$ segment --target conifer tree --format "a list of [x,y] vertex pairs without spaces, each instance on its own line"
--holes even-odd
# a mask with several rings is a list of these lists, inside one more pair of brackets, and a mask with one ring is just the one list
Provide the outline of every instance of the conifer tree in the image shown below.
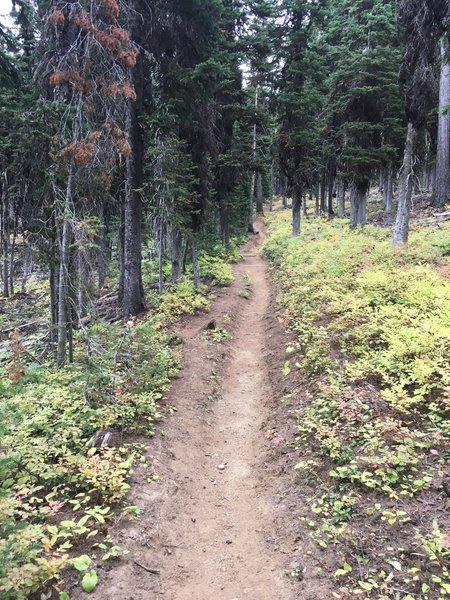
[[413,188],[414,164],[418,132],[425,129],[428,111],[436,104],[435,66],[439,50],[439,45],[443,35],[448,34],[449,14],[450,9],[447,3],[440,0],[401,0],[398,7],[397,23],[403,46],[403,54],[400,72],[400,80],[402,87],[402,97],[406,112],[408,123],[397,213],[393,241],[394,245],[401,246],[408,243],[410,206]]
[[253,222],[254,202],[256,197],[256,211],[261,215],[264,211],[263,182],[264,175],[267,170],[268,158],[270,154],[271,141],[267,136],[270,128],[268,110],[270,99],[270,93],[273,83],[273,44],[272,35],[275,7],[272,0],[260,0],[249,4],[249,9],[252,17],[249,21],[249,27],[247,56],[249,64],[249,85],[247,90],[249,110],[252,111],[252,159],[249,204],[249,232],[253,232]]
[[77,305],[78,314],[74,315],[74,293],[82,299],[82,290],[77,293],[73,265],[76,262],[78,288],[84,284],[84,258],[79,247],[76,261],[71,258],[76,236],[85,233],[87,225],[83,218],[84,207],[82,193],[85,177],[95,174],[102,180],[106,192],[111,182],[110,173],[119,157],[128,158],[132,150],[125,126],[126,109],[130,102],[136,101],[136,93],[129,79],[129,70],[135,66],[138,52],[130,40],[129,34],[119,25],[120,10],[116,0],[110,0],[99,5],[89,4],[85,8],[79,3],[54,3],[47,15],[47,40],[55,45],[47,64],[48,84],[53,91],[53,99],[65,106],[59,133],[52,149],[54,164],[53,186],[57,211],[56,223],[62,223],[58,247],[58,267],[56,293],[57,362],[62,367],[67,359],[67,342],[71,346],[71,332],[75,321],[84,315],[83,301]]
[[439,86],[439,104],[438,127],[436,170],[433,194],[433,206],[441,206],[450,200],[450,44],[444,38],[441,42],[441,52]]
[[336,144],[340,172],[352,187],[351,226],[363,225],[366,221],[367,194],[373,174],[384,164],[389,163],[395,158],[396,151],[393,133],[403,117],[399,107],[399,91],[397,83],[400,55],[396,42],[395,15],[395,2],[391,0],[352,1],[340,0],[333,4],[327,36],[331,65],[331,88],[327,104],[328,118],[331,126],[336,132]]
[[284,29],[281,34],[284,41],[281,56],[285,63],[281,74],[280,93],[278,101],[280,118],[279,144],[282,169],[287,178],[292,191],[293,217],[293,235],[297,237],[300,233],[301,207],[303,194],[310,178],[313,164],[313,150],[317,138],[313,123],[320,112],[322,99],[320,57],[309,50],[313,35],[317,37],[318,25],[324,17],[324,2],[305,2],[301,0],[286,0],[282,6],[286,16]]

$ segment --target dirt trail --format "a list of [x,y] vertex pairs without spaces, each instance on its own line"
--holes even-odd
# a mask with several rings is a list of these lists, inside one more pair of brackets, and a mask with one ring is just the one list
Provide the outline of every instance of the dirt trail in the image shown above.
[[[91,597],[130,600],[161,598],[169,600],[289,600],[297,597],[292,582],[286,575],[290,557],[278,547],[275,528],[276,498],[270,483],[271,476],[264,463],[268,443],[265,429],[272,392],[264,361],[264,352],[270,296],[265,264],[258,252],[262,236],[255,236],[244,249],[244,261],[236,266],[236,284],[221,292],[208,313],[188,319],[176,331],[184,339],[183,368],[179,378],[172,383],[167,405],[176,407],[176,412],[163,423],[165,431],[149,445],[149,470],[136,472],[131,501],[143,509],[141,519],[125,526],[115,534],[118,542],[131,550],[130,555],[110,571],[107,566],[99,571],[100,586]],[[232,332],[233,340],[220,344],[208,342],[203,328],[212,319]],[[239,297],[247,276],[251,278],[253,291],[250,300]],[[150,471],[159,474],[159,481],[152,483],[146,482]],[[144,567],[158,570],[159,574],[149,573]]]

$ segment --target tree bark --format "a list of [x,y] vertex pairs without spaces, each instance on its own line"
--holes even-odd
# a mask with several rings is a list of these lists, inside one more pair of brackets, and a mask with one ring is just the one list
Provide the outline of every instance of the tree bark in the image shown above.
[[248,233],[254,233],[254,196],[256,176],[253,171],[251,178],[250,190],[249,199],[249,208]]
[[102,204],[99,215],[100,224],[98,240],[98,286],[100,290],[105,286],[108,272],[109,258],[110,251],[109,246],[108,231],[106,215],[106,208],[103,202]]
[[57,340],[56,361],[59,368],[65,365],[67,358],[67,340],[69,320],[69,273],[70,251],[70,245],[72,234],[71,214],[72,210],[73,167],[74,168],[72,164],[67,180],[67,184],[63,208],[62,232],[60,241],[59,262],[58,290],[57,311]]
[[59,286],[58,279],[58,272],[56,265],[55,256],[53,256],[50,265],[49,283],[50,287],[50,338],[53,345],[57,340],[58,307],[58,290]]
[[6,299],[10,296],[9,281],[9,261],[8,257],[9,253],[9,242],[10,238],[9,223],[8,198],[8,183],[6,173],[4,173],[2,178],[1,187],[1,212],[0,216],[1,234],[2,266],[3,294]]
[[412,123],[409,123],[407,133],[402,171],[402,177],[398,204],[397,215],[394,230],[393,242],[394,246],[401,246],[407,244],[409,235],[409,228],[410,210],[413,187],[413,178],[414,152],[416,136],[416,131]]
[[352,183],[350,191],[350,226],[354,229],[357,225],[357,210],[356,191],[356,187],[354,183]]
[[320,183],[317,183],[316,187],[315,200],[315,215],[316,217],[319,216],[320,212]]
[[75,256],[76,266],[76,318],[77,328],[79,328],[82,323],[83,318],[86,314],[85,287],[84,288],[86,274],[84,257],[82,249],[78,249]]
[[173,225],[171,233],[171,248],[172,278],[172,283],[177,284],[183,272],[183,260],[184,256],[183,247],[183,237],[182,233],[179,228],[175,225]]
[[18,207],[14,206],[13,211],[13,220],[12,241],[10,251],[9,281],[9,291],[11,296],[14,296],[15,290],[14,280],[15,270],[15,259],[16,241],[18,225],[18,221],[19,217],[17,208]]
[[328,215],[330,216],[334,216],[333,198],[334,186],[334,181],[332,177],[330,175],[330,178],[328,182]]
[[269,208],[269,212],[273,212],[273,199],[275,192],[275,170],[274,159],[272,159],[271,166],[270,183],[270,187]]
[[256,192],[257,190],[256,199],[256,209],[258,214],[264,214],[264,206],[263,185],[262,174],[258,172],[256,182]]
[[358,205],[359,203],[358,212],[358,226],[362,226],[366,225],[367,221],[367,191],[361,191],[359,194],[359,198]]
[[323,172],[321,180],[320,189],[320,213],[325,214],[327,210],[326,191],[326,177],[325,172]]
[[353,183],[351,194],[351,210],[350,219],[351,227],[354,228],[365,225],[367,218],[367,191],[359,188]]
[[[124,206],[124,237],[122,315],[125,320],[142,312],[145,308],[145,304],[141,270],[142,262],[141,248],[142,226],[142,201],[140,191],[143,179],[144,132],[140,120],[143,104],[143,62],[142,51],[138,55],[136,65],[132,72],[132,76],[136,97],[136,102],[128,101],[127,129],[131,151],[126,160],[126,174]],[[142,19],[139,13],[138,6],[139,2],[135,0],[132,4],[132,15],[130,19],[130,28],[133,41],[139,45],[142,35]]]
[[197,291],[200,285],[200,272],[199,265],[198,242],[197,235],[193,235],[191,242],[192,250],[193,274],[194,286]]
[[165,230],[163,219],[161,219],[159,230],[158,256],[158,272],[159,290],[159,294],[162,295],[164,291],[164,273],[163,269],[164,265],[165,243],[165,233],[164,228]]
[[225,247],[229,245],[230,241],[229,209],[228,203],[226,198],[222,197],[220,199],[219,214],[220,212],[220,229],[222,244]]
[[[254,115],[253,134],[252,148],[253,160],[256,161],[257,151],[257,111],[259,103],[259,87],[260,86],[256,85],[254,103],[255,111]],[[253,216],[253,209],[255,189],[256,179],[256,173],[255,170],[252,174],[249,202],[249,215],[248,232],[254,233]]]
[[341,183],[339,187],[338,204],[338,218],[345,218],[345,201],[346,185],[344,181],[341,181]]
[[301,230],[301,214],[302,196],[302,192],[298,185],[294,183],[292,191],[292,203],[293,225],[293,236],[296,237],[300,236]]
[[287,198],[288,192],[288,186],[287,177],[283,175],[282,181],[282,185],[283,191],[282,189],[283,204],[283,208],[286,210],[288,207],[288,196]]
[[382,204],[384,209],[385,209],[387,200],[386,195],[387,197],[387,180],[388,174],[387,169],[383,168],[380,173],[380,180],[382,180],[382,184],[380,186],[380,192],[382,192]]
[[450,63],[448,58],[449,44],[443,42],[441,46],[441,66],[440,83],[439,106],[438,136],[437,147],[436,168],[435,181],[433,195],[433,206],[438,207],[444,205],[450,198]]
[[393,184],[394,186],[392,167],[389,167],[387,172],[386,183],[386,188],[384,198],[385,198],[384,207],[385,213],[388,214],[392,213],[393,209]]

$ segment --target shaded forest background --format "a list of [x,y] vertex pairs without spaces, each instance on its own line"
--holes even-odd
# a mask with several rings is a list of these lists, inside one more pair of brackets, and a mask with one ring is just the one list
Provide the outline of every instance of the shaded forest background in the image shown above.
[[444,1],[303,2],[235,1],[125,3],[103,0],[99,2],[15,2],[12,16],[14,27],[1,29],[1,222],[3,295],[7,298],[26,285],[30,272],[38,267],[49,275],[51,295],[51,335],[58,365],[65,364],[73,335],[94,312],[93,299],[106,283],[111,264],[117,265],[120,313],[126,319],[145,310],[146,296],[142,281],[142,259],[157,256],[160,261],[159,290],[165,288],[164,260],[171,260],[170,281],[176,284],[189,262],[196,288],[199,284],[198,249],[219,240],[227,247],[231,237],[252,230],[253,209],[263,212],[263,199],[277,195],[292,199],[294,235],[299,235],[301,206],[310,201],[315,212],[345,217],[345,198],[349,200],[351,222],[354,227],[366,222],[367,194],[372,183],[380,181],[386,213],[398,210],[394,237],[397,244],[407,243],[409,209],[413,190],[432,190],[432,205],[440,208],[449,198],[449,125],[448,4]]

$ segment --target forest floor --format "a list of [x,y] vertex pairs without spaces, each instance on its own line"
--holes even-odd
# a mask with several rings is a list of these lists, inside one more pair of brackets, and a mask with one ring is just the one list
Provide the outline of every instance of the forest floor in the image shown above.
[[[151,311],[124,330],[121,324],[99,321],[75,338],[78,362],[57,373],[52,370],[46,340],[45,288],[39,278],[27,292],[5,303],[0,359],[13,355],[0,377],[0,396],[8,421],[0,423],[0,436],[13,459],[6,463],[2,511],[12,532],[0,548],[0,590],[14,590],[6,597],[84,599],[79,571],[93,569],[82,578],[99,578],[93,599],[244,600],[318,600],[377,597],[381,600],[439,600],[450,593],[450,432],[449,373],[450,257],[448,212],[430,209],[424,199],[416,198],[409,247],[400,253],[392,250],[391,231],[374,194],[368,227],[351,232],[345,219],[304,219],[302,237],[291,238],[291,211],[276,210],[241,249],[241,262],[237,242],[226,252],[202,256],[203,279],[209,284],[197,295],[188,277],[161,297],[151,297]],[[125,431],[119,449],[85,450],[94,433]],[[7,331],[24,321],[16,351]],[[151,284],[154,270],[146,264],[147,282]],[[115,292],[105,289],[107,302]]]
[[[170,600],[289,600],[297,598],[318,600],[331,597],[315,547],[297,517],[303,512],[295,484],[294,459],[285,443],[284,433],[293,430],[292,418],[278,400],[283,394],[282,366],[284,362],[286,343],[282,320],[276,311],[269,284],[266,264],[258,252],[264,237],[264,225],[258,222],[259,231],[243,249],[243,261],[235,267],[235,284],[222,291],[208,312],[187,318],[176,327],[176,332],[183,340],[183,368],[178,378],[173,381],[165,405],[173,413],[163,422],[163,428],[148,447],[147,460],[152,477],[143,466],[135,471],[129,500],[141,508],[140,518],[119,527],[113,534],[116,543],[130,550],[130,554],[111,569],[109,565],[99,566],[99,586],[91,597],[124,600],[163,598]],[[71,591],[71,598],[84,597],[79,587]]]

